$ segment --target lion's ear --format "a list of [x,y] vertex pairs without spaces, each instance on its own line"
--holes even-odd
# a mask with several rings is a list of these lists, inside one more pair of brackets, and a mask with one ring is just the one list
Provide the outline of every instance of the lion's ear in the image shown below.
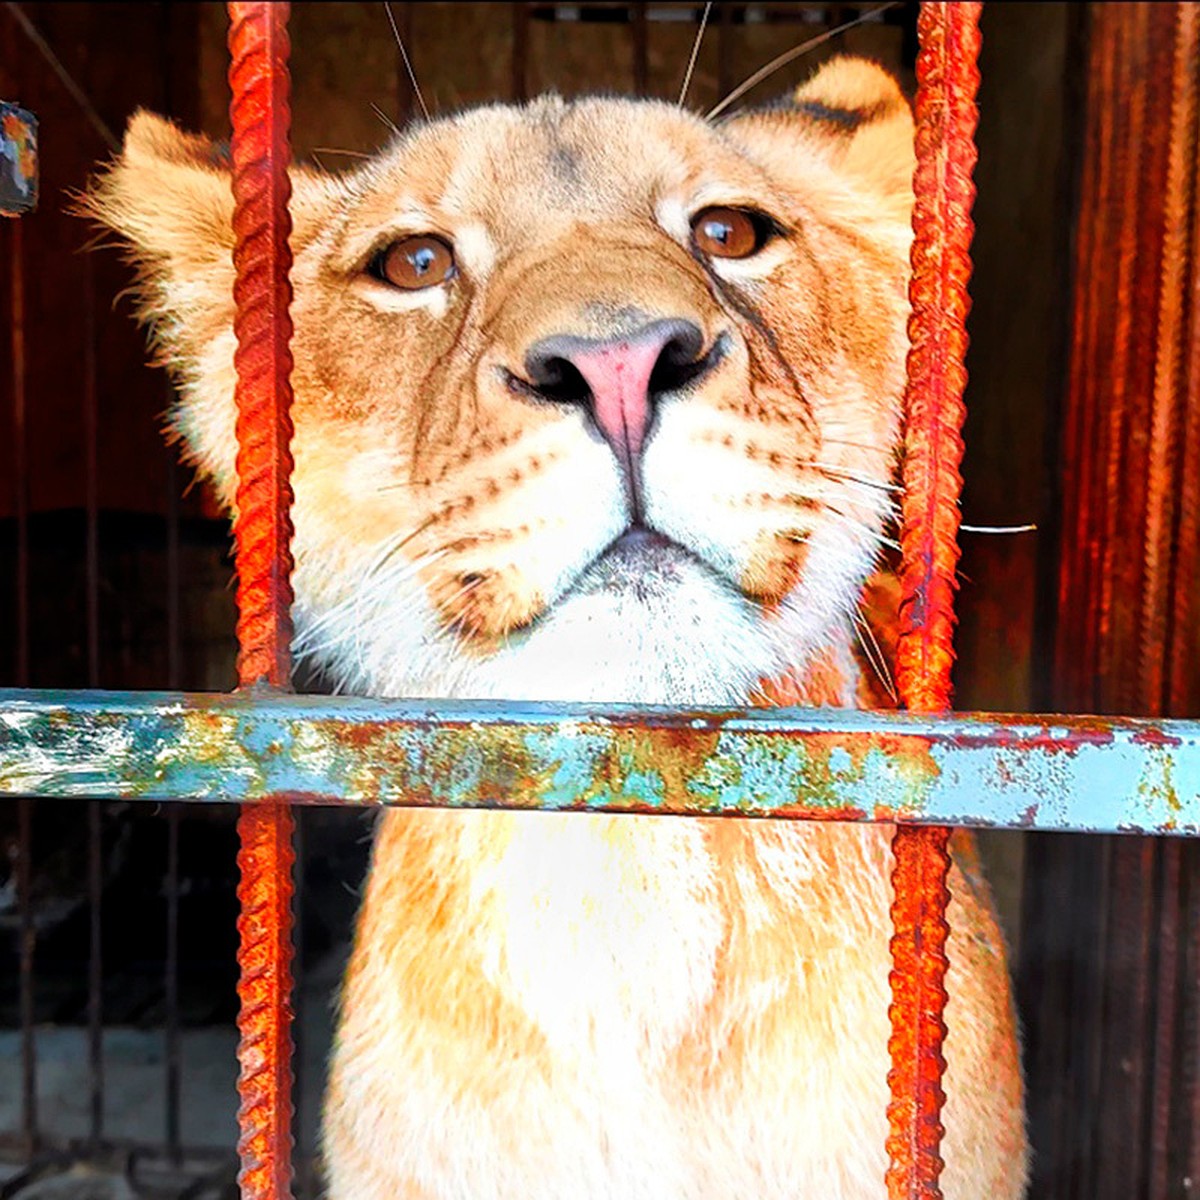
[[[214,305],[232,297],[233,199],[227,149],[202,136],[187,134],[169,121],[143,110],[131,117],[121,151],[81,199],[80,210],[125,238],[146,282],[158,285],[221,286],[221,297],[212,296]],[[323,222],[338,185],[334,179],[298,166],[291,169],[292,188],[293,250],[307,242]]]
[[84,211],[128,240],[135,261],[151,277],[194,276],[196,272],[227,272],[232,286],[233,204],[228,161],[215,144],[205,138],[184,133],[170,122],[141,110],[131,118],[121,151],[111,165],[92,185],[84,199]]
[[[121,151],[78,201],[77,210],[123,237],[139,275],[140,316],[151,326],[158,360],[171,368],[184,393],[180,407],[172,416],[173,427],[185,438],[191,455],[204,472],[213,476],[222,494],[229,494],[233,472],[234,239],[231,170],[226,151],[206,138],[185,133],[170,122],[142,110],[131,118]],[[292,169],[293,251],[303,246],[324,225],[339,185],[334,179],[302,168]]]
[[911,208],[913,171],[915,164],[913,115],[897,81],[884,68],[866,59],[843,57],[829,60],[785,101],[768,109],[746,113],[730,123],[737,135],[752,149],[782,167],[791,148],[793,159],[797,137],[821,154],[832,167],[854,185],[904,214]]

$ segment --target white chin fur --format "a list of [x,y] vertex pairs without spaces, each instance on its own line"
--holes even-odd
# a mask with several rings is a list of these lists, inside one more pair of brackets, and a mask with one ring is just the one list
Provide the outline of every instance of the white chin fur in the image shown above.
[[590,702],[705,705],[741,703],[757,680],[777,667],[780,653],[756,609],[697,561],[677,551],[656,573],[652,568],[639,580],[632,577],[637,565],[601,562],[533,628],[485,661],[476,662],[463,673],[464,694],[501,698]]
[[[826,545],[813,545],[808,576],[772,618],[692,554],[659,539],[638,540],[597,560],[550,610],[489,655],[461,645],[456,637],[441,630],[419,584],[411,575],[383,588],[376,580],[366,599],[315,619],[301,604],[297,606],[298,652],[317,659],[339,691],[390,697],[537,700],[568,702],[682,705],[744,705],[759,682],[805,664],[815,650],[841,641],[846,620],[840,598],[853,593],[870,566],[870,552],[835,533]],[[825,563],[838,564],[833,571],[811,570]]]

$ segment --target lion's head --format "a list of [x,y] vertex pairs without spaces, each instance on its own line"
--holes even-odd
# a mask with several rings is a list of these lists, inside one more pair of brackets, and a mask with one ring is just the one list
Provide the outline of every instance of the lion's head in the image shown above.
[[[743,702],[756,681],[796,667],[843,640],[888,517],[903,382],[913,150],[911,114],[893,79],[875,65],[844,58],[830,63],[784,104],[715,124],[665,103],[603,98],[487,107],[414,126],[359,170],[342,177],[294,170],[295,603],[300,645],[346,687],[386,695],[483,696],[689,703]],[[145,113],[132,120],[121,155],[90,193],[89,209],[132,243],[157,344],[182,386],[172,424],[229,505],[235,490],[232,204],[228,167],[211,145]]]

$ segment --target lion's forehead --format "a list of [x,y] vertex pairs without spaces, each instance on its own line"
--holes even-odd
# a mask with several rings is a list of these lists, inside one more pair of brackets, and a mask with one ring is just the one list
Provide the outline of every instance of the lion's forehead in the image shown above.
[[480,221],[501,237],[523,240],[548,221],[615,217],[654,218],[655,205],[666,198],[682,200],[722,183],[735,190],[763,189],[764,174],[715,129],[688,112],[659,102],[597,97],[568,103],[552,96],[523,106],[490,106],[429,124],[392,148],[365,177],[354,217],[357,222],[384,224],[407,211],[426,211],[451,220]]

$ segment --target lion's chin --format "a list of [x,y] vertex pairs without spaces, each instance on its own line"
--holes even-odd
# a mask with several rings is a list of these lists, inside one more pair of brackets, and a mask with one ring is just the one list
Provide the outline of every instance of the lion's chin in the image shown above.
[[[352,614],[336,624],[299,606],[301,637],[335,686],[347,692],[397,698],[471,699],[683,706],[736,706],[751,702],[762,680],[780,677],[836,638],[842,616],[836,604],[823,603],[822,590],[841,596],[854,581],[816,570],[778,612],[768,612],[698,554],[656,531],[634,526],[608,544],[532,623],[485,642],[471,642],[447,630],[416,586],[405,604],[381,602],[378,609]],[[844,565],[845,552],[825,554],[824,558]]]
[[757,680],[778,664],[778,646],[760,608],[693,553],[662,535],[635,526],[610,545],[548,610],[486,658],[476,660],[456,684],[457,695],[586,702],[690,705],[745,703]]
[[708,566],[689,550],[661,533],[641,525],[632,525],[604,550],[582,573],[563,598],[574,596],[607,593],[629,604],[656,605],[688,582],[690,575],[710,572]]

